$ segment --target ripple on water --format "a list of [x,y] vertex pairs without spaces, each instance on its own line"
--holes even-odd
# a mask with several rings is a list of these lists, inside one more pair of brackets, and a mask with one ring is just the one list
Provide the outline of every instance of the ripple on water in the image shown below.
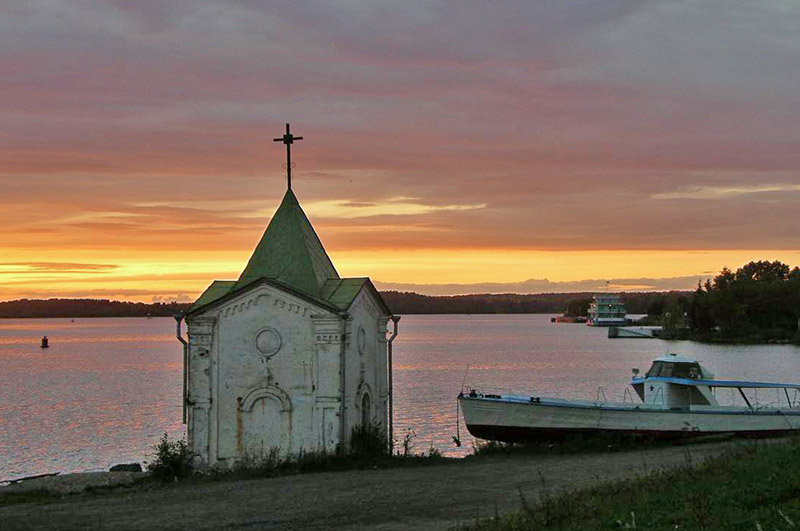
[[[174,322],[171,318],[133,319],[75,319],[0,320],[0,474],[0,478],[54,471],[102,470],[115,463],[144,460],[164,432],[175,438],[185,433],[181,422],[182,348],[174,337]],[[473,449],[462,420],[456,428],[456,397],[462,386],[571,398],[594,398],[600,385],[609,400],[621,400],[632,367],[646,369],[653,358],[669,351],[699,357],[720,378],[782,381],[789,374],[800,374],[800,348],[793,346],[732,346],[650,340],[608,340],[606,329],[570,324],[551,324],[547,315],[496,315],[490,316],[403,316],[401,331],[394,344],[395,438],[399,444],[410,429],[414,434],[412,442],[417,451],[428,451],[431,445],[449,456],[465,455]],[[45,333],[51,338],[51,349],[41,350],[38,342]],[[459,430],[464,445],[455,449],[451,438]]]

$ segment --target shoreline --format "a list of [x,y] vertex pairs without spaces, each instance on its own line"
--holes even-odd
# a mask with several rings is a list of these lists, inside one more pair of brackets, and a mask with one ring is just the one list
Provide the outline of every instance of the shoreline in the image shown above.
[[130,485],[146,477],[148,472],[133,472],[121,471],[115,472],[103,471],[95,472],[81,472],[53,475],[47,475],[26,479],[14,480],[9,484],[0,483],[0,502],[5,495],[31,494],[32,493],[58,495],[75,494],[90,490],[105,488],[111,488]]
[[[266,478],[232,478],[220,481],[182,481],[165,484],[148,483],[129,487],[89,490],[82,494],[36,496],[35,492],[0,505],[0,516],[6,529],[48,528],[53,529],[206,529],[239,528],[320,530],[325,529],[452,529],[454,525],[474,521],[477,515],[483,517],[519,510],[524,499],[535,500],[551,492],[590,487],[641,476],[662,468],[674,468],[726,453],[744,451],[753,447],[753,441],[727,441],[647,449],[564,455],[547,454],[491,455],[435,466],[337,471]],[[765,444],[785,443],[785,439],[776,439]]]

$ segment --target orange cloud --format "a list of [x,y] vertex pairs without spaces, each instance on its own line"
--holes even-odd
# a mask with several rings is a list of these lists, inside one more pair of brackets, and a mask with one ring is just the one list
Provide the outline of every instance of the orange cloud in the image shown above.
[[[599,278],[648,279],[684,277],[763,257],[794,262],[800,244],[797,73],[800,69],[791,22],[799,7],[748,6],[748,28],[743,28],[731,1],[687,6],[602,2],[558,6],[548,3],[452,6],[412,2],[399,6],[358,1],[339,6],[288,4],[280,8],[230,0],[59,3],[28,0],[1,9],[0,130],[10,132],[0,139],[0,260],[0,297],[11,298],[34,293],[118,293],[121,298],[195,294],[217,275],[237,276],[285,189],[283,150],[271,142],[287,119],[305,140],[295,147],[295,190],[340,269],[398,285],[517,283],[536,277],[562,282]],[[87,264],[114,264],[114,269],[90,269]]]

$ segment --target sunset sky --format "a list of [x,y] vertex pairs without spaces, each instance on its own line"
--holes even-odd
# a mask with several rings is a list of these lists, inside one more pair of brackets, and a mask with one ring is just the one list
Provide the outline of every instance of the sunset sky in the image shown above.
[[379,287],[432,293],[576,291],[602,289],[607,279],[617,290],[690,288],[725,266],[735,268],[754,258],[800,263],[800,3],[785,1],[604,1],[520,2],[419,1],[274,2],[250,0],[4,0],[0,10],[0,299],[80,296],[146,301],[193,300],[212,280],[237,278],[285,191],[284,146],[272,142],[291,121],[293,132],[306,138],[293,147],[295,191],[342,276],[370,276]]

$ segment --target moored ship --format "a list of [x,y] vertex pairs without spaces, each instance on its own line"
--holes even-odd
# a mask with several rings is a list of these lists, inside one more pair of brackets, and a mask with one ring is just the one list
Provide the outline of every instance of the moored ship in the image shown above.
[[619,295],[611,294],[599,294],[594,296],[589,308],[587,324],[591,326],[624,326],[626,323],[626,312],[624,304]]
[[[508,442],[531,442],[564,438],[573,435],[629,435],[659,438],[678,438],[715,434],[727,434],[757,436],[780,435],[800,429],[800,384],[718,380],[703,366],[694,359],[670,354],[656,359],[644,377],[639,377],[636,369],[631,384],[640,401],[635,401],[631,392],[629,401],[611,403],[604,400],[586,401],[523,395],[506,395],[483,393],[474,390],[459,395],[458,399],[468,431],[475,437]],[[717,401],[716,391],[727,388],[744,403],[740,405],[723,405]],[[765,390],[775,401],[767,403],[758,401],[758,390]]]

